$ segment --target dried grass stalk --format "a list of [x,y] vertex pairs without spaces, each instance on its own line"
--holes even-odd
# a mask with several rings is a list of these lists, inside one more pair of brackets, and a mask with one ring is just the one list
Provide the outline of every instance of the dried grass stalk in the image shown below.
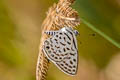
[[41,27],[42,31],[40,43],[40,47],[39,52],[37,64],[36,75],[36,80],[46,80],[46,76],[49,65],[49,60],[47,59],[42,51],[42,46],[44,41],[47,37],[48,36],[44,34],[44,31],[49,30],[57,30],[61,28],[66,26],[70,27],[74,27],[80,24],[80,21],[78,17],[77,11],[76,11],[70,7],[74,1],[75,0],[59,0],[59,1],[56,5],[54,2],[54,4],[51,8],[50,6],[48,13],[47,11],[47,16],[43,23]]

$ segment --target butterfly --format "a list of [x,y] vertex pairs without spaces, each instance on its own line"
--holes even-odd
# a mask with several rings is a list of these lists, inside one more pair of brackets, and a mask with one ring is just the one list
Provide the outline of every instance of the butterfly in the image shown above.
[[48,59],[56,65],[60,70],[69,75],[71,75],[71,76],[76,74],[77,73],[78,63],[78,49],[77,45],[76,34],[77,36],[79,32],[76,30],[74,30],[70,27],[65,27],[61,29],[56,31],[46,31],[44,32],[48,35],[50,35],[50,37],[44,41],[43,45],[43,49],[42,49]]

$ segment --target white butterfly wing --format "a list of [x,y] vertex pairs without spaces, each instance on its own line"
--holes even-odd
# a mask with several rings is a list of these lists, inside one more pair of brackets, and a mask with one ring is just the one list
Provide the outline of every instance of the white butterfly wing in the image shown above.
[[70,53],[69,55],[65,60],[64,58],[61,62],[57,62],[55,63],[59,69],[69,75],[75,75],[77,73],[78,63],[78,57],[77,52],[74,53],[73,51],[74,54],[71,55]]
[[75,75],[77,71],[78,61],[78,56],[77,43],[75,35],[72,31],[68,29],[68,31],[64,30],[66,31],[59,30],[54,36],[52,36],[46,40],[45,41],[43,47],[43,51],[49,60],[53,62],[60,70],[69,75]]
[[53,36],[52,36],[46,40],[44,41],[43,50],[44,54],[45,53],[48,58],[49,59],[53,62],[60,62],[61,61],[68,56],[67,50],[66,47],[67,45],[64,40],[64,34],[63,36],[60,30],[58,33],[57,33]]
[[[70,37],[68,38],[67,39],[68,42],[70,38],[71,38],[71,45],[67,45],[67,48],[68,46],[69,50],[67,50],[68,56],[61,61],[62,62],[56,62],[56,67],[57,65],[59,69],[65,73],[69,75],[75,75],[77,73],[78,65],[78,56],[77,43],[76,39],[75,34],[71,32],[72,33],[67,33],[66,37]],[[70,43],[66,43],[68,44]]]

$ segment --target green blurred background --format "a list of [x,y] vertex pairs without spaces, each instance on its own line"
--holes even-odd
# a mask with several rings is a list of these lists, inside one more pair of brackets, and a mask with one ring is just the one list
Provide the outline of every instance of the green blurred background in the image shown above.
[[[77,37],[79,50],[79,64],[78,73],[75,77],[68,76],[62,72],[60,71],[51,62],[48,72],[47,80],[101,80],[120,80],[120,62],[119,64],[120,58],[120,48],[119,50],[120,44],[120,0],[76,0],[76,1],[73,6],[78,12],[80,17],[81,17],[81,22],[80,26],[77,27],[77,29],[80,33],[81,34]],[[35,80],[35,74],[39,45],[40,36],[41,32],[40,27],[44,19],[45,19],[46,13],[49,7],[53,5],[54,2],[58,2],[58,0],[0,0],[0,80]]]

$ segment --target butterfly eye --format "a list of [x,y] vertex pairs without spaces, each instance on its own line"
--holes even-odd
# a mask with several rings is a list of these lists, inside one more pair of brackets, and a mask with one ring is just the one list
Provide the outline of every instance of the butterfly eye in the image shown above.
[[75,35],[77,36],[79,33],[77,30],[74,30]]

